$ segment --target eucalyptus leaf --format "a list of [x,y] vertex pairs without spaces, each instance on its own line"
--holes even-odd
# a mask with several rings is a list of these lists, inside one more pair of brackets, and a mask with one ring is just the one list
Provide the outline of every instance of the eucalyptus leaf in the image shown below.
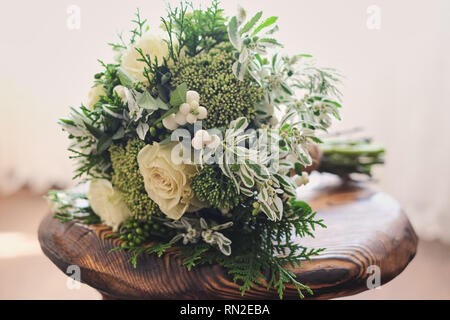
[[125,134],[125,130],[124,127],[120,127],[112,137],[113,140],[118,140],[123,138]]
[[170,104],[175,107],[179,107],[182,104],[186,102],[187,84],[185,83],[183,83],[177,87],[172,93],[170,99]]
[[111,145],[112,143],[112,137],[105,135],[99,139],[99,140],[97,144],[97,153],[100,154],[107,150]]
[[155,100],[148,91],[144,91],[144,92],[139,98],[137,101],[138,106],[147,110],[152,110],[154,111],[158,109]]
[[149,92],[145,91],[138,100],[137,102],[140,107],[145,109],[147,110],[151,110],[155,111],[159,109],[167,110],[170,108],[158,97],[157,99],[153,98]]
[[134,78],[123,69],[120,67],[118,67],[117,70],[117,75],[122,85],[129,89],[133,89],[134,85],[136,81]]

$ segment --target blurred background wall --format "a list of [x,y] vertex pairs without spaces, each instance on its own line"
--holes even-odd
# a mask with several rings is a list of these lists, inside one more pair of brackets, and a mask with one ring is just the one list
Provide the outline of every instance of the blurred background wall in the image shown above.
[[[226,0],[222,3],[229,14],[235,13],[238,2],[252,14],[261,9],[267,14],[280,16],[280,39],[288,53],[312,53],[321,65],[339,68],[345,76],[343,121],[336,126],[339,130],[363,126],[365,134],[387,148],[386,165],[375,172],[381,187],[399,199],[421,237],[450,242],[450,105],[448,97],[450,90],[450,0],[412,1],[362,0],[276,1]],[[10,194],[26,184],[39,193],[54,185],[65,187],[71,184],[72,168],[66,149],[68,141],[56,124],[58,119],[67,115],[69,106],[78,106],[81,101],[85,101],[95,73],[101,70],[97,58],[111,63],[114,55],[106,43],[116,40],[115,33],[129,30],[136,7],[141,7],[144,16],[155,24],[164,13],[165,2],[158,0],[139,1],[135,0],[121,1],[50,0],[30,1],[17,0],[3,5],[0,14],[0,194]],[[80,11],[80,29],[70,29],[70,12],[74,4]]]

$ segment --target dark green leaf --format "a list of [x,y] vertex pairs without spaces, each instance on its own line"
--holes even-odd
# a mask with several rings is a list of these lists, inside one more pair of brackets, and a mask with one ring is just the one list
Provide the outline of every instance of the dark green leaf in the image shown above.
[[111,145],[112,143],[112,137],[105,135],[99,139],[97,146],[97,153],[100,154],[107,150]]
[[86,128],[95,138],[99,139],[104,135],[103,131],[90,124],[86,122],[83,122]]
[[120,127],[112,137],[113,140],[118,140],[123,138],[125,134],[125,130],[124,127]]
[[302,173],[303,167],[301,163],[297,162],[296,162],[294,166],[295,166],[295,172],[297,175],[301,175]]

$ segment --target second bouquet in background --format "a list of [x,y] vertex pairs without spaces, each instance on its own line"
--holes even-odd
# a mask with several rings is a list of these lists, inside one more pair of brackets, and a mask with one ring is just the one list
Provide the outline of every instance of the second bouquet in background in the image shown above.
[[158,30],[150,30],[138,10],[129,40],[120,35],[118,43],[110,44],[117,53],[117,61],[110,64],[102,63],[104,70],[95,75],[95,84],[90,93],[88,103],[72,110],[71,116],[60,121],[72,142],[70,149],[77,162],[76,177],[90,182],[88,194],[54,191],[49,195],[56,217],[64,221],[76,219],[89,223],[103,223],[111,227],[122,244],[119,249],[134,252],[131,263],[136,264],[140,254],[162,254],[176,246],[187,268],[206,263],[222,265],[240,286],[243,294],[255,284],[266,283],[268,289],[276,289],[281,299],[286,285],[296,286],[300,297],[311,290],[300,283],[289,269],[323,250],[306,248],[291,239],[313,234],[315,227],[325,227],[307,203],[296,200],[296,187],[308,183],[307,169],[316,160],[311,155],[320,141],[316,132],[324,132],[331,126],[333,118],[339,119],[340,93],[337,87],[339,76],[333,69],[317,67],[311,56],[303,54],[288,56],[280,53],[281,46],[276,37],[277,17],[263,17],[262,11],[250,16],[242,9],[234,17],[226,17],[218,2],[214,0],[206,10],[197,9],[188,3],[169,9]]

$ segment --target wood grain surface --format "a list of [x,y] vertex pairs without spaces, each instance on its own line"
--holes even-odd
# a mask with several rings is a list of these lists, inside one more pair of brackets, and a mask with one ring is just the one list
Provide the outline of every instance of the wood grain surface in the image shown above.
[[[399,274],[414,257],[418,239],[410,223],[397,202],[387,194],[369,188],[356,185],[339,186],[335,185],[322,185],[310,192],[307,200],[329,228],[317,230],[316,238],[292,239],[292,241],[299,241],[305,246],[317,248],[322,247],[327,248],[323,253],[294,270],[299,280],[313,289],[314,295],[306,298],[320,299],[335,298],[358,293],[367,289],[368,266],[378,266],[381,273],[381,284],[385,284]],[[241,297],[237,284],[233,283],[224,269],[216,265],[199,266],[189,271],[181,265],[180,259],[169,253],[160,259],[154,256],[144,256],[140,258],[136,269],[127,261],[131,255],[125,252],[108,252],[119,244],[119,240],[104,239],[111,232],[109,228],[101,225],[88,226],[75,222],[61,223],[49,214],[42,222],[39,228],[39,239],[43,252],[65,273],[69,265],[78,265],[81,270],[81,281],[99,290],[105,298],[132,299],[279,299],[276,291],[267,291],[264,286],[258,286]],[[298,294],[294,288],[289,287],[285,293],[285,299],[298,299]]]

